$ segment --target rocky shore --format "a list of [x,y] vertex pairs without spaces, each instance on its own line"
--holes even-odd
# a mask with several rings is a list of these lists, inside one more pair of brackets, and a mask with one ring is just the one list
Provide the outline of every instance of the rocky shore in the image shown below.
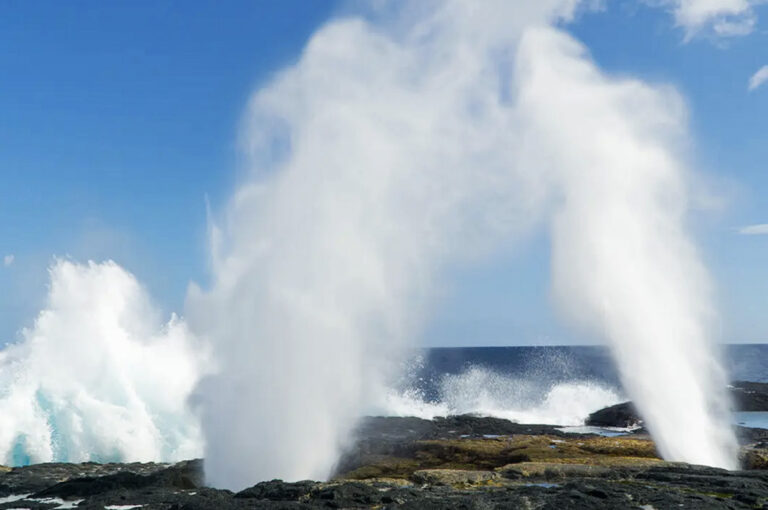
[[[326,509],[560,509],[741,509],[768,508],[768,430],[738,427],[743,470],[732,472],[712,468],[661,461],[650,437],[640,428],[632,432],[609,437],[590,433],[574,433],[551,425],[522,425],[495,418],[459,416],[430,420],[411,418],[367,418],[359,425],[353,444],[339,462],[335,476],[328,482],[305,481],[290,484],[279,481],[262,482],[237,493],[205,487],[200,459],[174,464],[41,464],[17,468],[0,468],[0,509],[52,509],[56,508],[196,510],[242,508],[295,510]],[[601,411],[602,416],[628,417],[611,409]],[[619,408],[620,412],[633,412],[629,403]],[[754,387],[748,390],[754,395],[766,389]]]

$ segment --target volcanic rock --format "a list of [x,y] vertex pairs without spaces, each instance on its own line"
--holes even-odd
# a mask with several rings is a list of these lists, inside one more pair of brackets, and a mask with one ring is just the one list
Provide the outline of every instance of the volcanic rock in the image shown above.
[[764,412],[768,411],[768,383],[764,383],[740,381],[734,381],[729,388],[735,411],[755,412],[753,411]]
[[631,428],[640,426],[643,422],[632,402],[625,402],[602,409],[590,414],[585,421],[585,424],[590,426],[605,427]]
[[672,508],[732,509],[768,508],[768,442],[760,439],[743,447],[740,455],[747,471],[728,471],[659,460],[652,440],[644,433],[632,433],[618,437],[603,437],[590,434],[568,434],[548,425],[520,425],[502,420],[465,416],[430,421],[407,418],[369,418],[358,429],[357,442],[341,461],[336,479],[329,482],[305,481],[291,483],[278,480],[258,483],[237,493],[204,486],[201,460],[174,464],[45,464],[0,470],[0,510],[27,508],[33,510],[64,508],[102,509],[108,507],[150,510],[277,509],[286,510],[353,509],[405,510],[537,508],[559,510],[579,509]]

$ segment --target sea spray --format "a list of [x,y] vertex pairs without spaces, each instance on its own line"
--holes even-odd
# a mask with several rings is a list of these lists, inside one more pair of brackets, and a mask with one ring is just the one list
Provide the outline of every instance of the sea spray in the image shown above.
[[189,409],[187,401],[207,362],[205,351],[191,336],[184,322],[175,317],[164,323],[135,277],[113,262],[79,264],[65,260],[56,260],[50,268],[50,287],[46,305],[30,328],[22,330],[19,341],[0,351],[0,462],[6,466],[41,462],[173,461],[198,457],[202,452],[202,438],[198,419]]
[[518,133],[499,94],[503,72],[493,64],[496,54],[519,35],[519,26],[488,22],[499,20],[547,22],[556,15],[546,2],[520,10],[505,2],[491,2],[496,11],[474,8],[471,2],[436,2],[387,28],[356,17],[331,22],[314,34],[297,63],[281,72],[252,98],[244,124],[244,141],[252,156],[252,169],[214,228],[213,283],[209,290],[191,292],[186,314],[195,331],[213,344],[220,373],[205,380],[199,390],[206,441],[206,469],[209,483],[237,489],[262,479],[327,478],[355,423],[404,346],[414,345],[433,299],[434,284],[448,263],[481,255],[536,222],[542,187],[538,175],[516,169],[514,148]]
[[437,394],[429,398],[418,384],[399,388],[388,388],[366,408],[365,413],[374,416],[416,416],[424,419],[466,414],[503,418],[519,423],[546,424],[570,426],[583,425],[586,418],[591,412],[622,402],[623,398],[621,392],[602,381],[571,379],[567,380],[547,381],[545,377],[535,377],[531,373],[507,374],[481,366],[472,366],[457,374],[442,374],[437,383]]
[[414,5],[371,20],[351,18],[334,21],[315,32],[297,63],[284,70],[253,96],[244,124],[244,144],[252,156],[252,168],[213,230],[213,281],[209,290],[192,289],[186,312],[196,331],[213,343],[220,371],[199,386],[209,482],[234,489],[264,478],[322,478],[327,476],[357,417],[363,412],[384,372],[385,360],[396,359],[401,348],[416,342],[445,266],[497,248],[519,234],[552,218],[554,291],[563,309],[611,343],[630,396],[637,401],[666,458],[733,468],[735,443],[725,415],[724,380],[708,344],[709,292],[706,275],[684,230],[686,203],[685,169],[675,145],[685,130],[683,104],[671,90],[603,75],[576,41],[552,25],[572,17],[576,2],[472,2],[455,0]]
[[649,86],[635,80],[606,78],[586,57],[586,50],[570,37],[551,29],[528,30],[518,50],[517,71],[519,106],[536,143],[528,147],[530,160],[539,159],[552,167],[558,200],[552,225],[552,279],[556,298],[570,317],[609,341],[626,390],[636,403],[664,458],[735,469],[737,447],[730,423],[725,374],[719,363],[713,336],[714,326],[710,284],[705,270],[685,228],[689,178],[677,148],[685,127],[685,110],[679,96],[670,88]]

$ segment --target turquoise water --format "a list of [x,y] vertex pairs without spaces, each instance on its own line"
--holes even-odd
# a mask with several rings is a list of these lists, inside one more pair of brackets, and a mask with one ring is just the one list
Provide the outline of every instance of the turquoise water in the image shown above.
[[738,412],[734,414],[734,423],[744,427],[768,429],[768,412]]

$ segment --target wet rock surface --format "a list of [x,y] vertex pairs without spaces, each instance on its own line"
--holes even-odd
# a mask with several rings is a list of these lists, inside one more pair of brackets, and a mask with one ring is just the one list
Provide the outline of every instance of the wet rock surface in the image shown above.
[[[328,482],[305,481],[288,483],[277,480],[262,482],[238,492],[205,487],[200,460],[173,464],[45,464],[0,470],[0,510],[13,508],[46,509],[60,508],[198,510],[219,509],[456,509],[471,510],[533,508],[542,509],[672,509],[725,509],[768,508],[768,442],[744,442],[742,456],[746,470],[732,472],[711,468],[664,462],[658,457],[651,439],[642,432],[619,437],[602,437],[590,434],[568,434],[551,425],[521,425],[498,419],[461,416],[430,421],[411,418],[370,418],[360,423],[355,444],[341,460],[335,478]],[[768,431],[755,431],[746,441]]]

